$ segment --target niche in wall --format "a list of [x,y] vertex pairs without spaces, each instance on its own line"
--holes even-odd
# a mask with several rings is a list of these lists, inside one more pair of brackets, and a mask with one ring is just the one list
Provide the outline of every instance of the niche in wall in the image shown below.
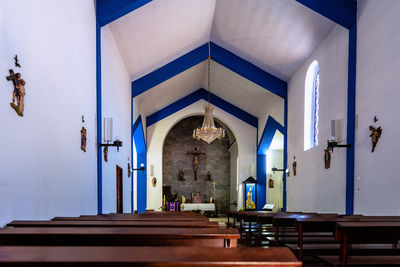
[[[224,214],[229,210],[230,194],[230,154],[229,150],[230,146],[234,141],[233,135],[229,128],[221,122],[215,119],[215,123],[217,127],[222,127],[227,131],[226,137],[220,140],[216,140],[209,144],[201,140],[197,140],[192,137],[192,130],[202,125],[203,120],[203,116],[193,116],[184,119],[177,123],[168,133],[163,146],[163,184],[171,187],[171,192],[176,191],[180,200],[182,195],[187,199],[191,199],[191,192],[200,192],[202,196],[203,202],[209,202],[210,197],[214,197],[212,181],[206,181],[208,170],[211,174],[211,178],[216,182],[216,191],[215,195],[216,201],[216,209],[219,214]],[[194,180],[194,175],[193,158],[185,154],[192,151],[196,146],[199,151],[206,153],[199,160],[197,174],[197,180]],[[183,170],[185,181],[179,181],[179,170]]]

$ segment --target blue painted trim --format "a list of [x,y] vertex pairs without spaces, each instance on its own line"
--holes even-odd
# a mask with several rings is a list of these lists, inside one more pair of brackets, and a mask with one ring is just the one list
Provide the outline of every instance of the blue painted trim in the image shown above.
[[357,44],[357,23],[349,31],[349,44],[348,67],[348,100],[347,107],[348,105],[347,116],[347,143],[351,144],[351,148],[348,148],[346,152],[346,214],[350,215],[354,213],[354,176],[355,138],[355,130],[356,98],[356,66]]
[[96,9],[96,106],[97,128],[97,187],[97,210],[98,214],[102,214],[102,151],[100,145],[102,138],[102,107],[101,100],[102,102],[101,91],[101,27],[99,21],[99,15],[98,17],[99,8],[97,4]]
[[[266,202],[266,193],[267,189],[266,184],[267,176],[266,169],[267,171],[266,160],[266,155],[269,148],[272,142],[274,136],[277,131],[282,132],[286,141],[286,128],[284,127],[271,116],[269,116],[266,123],[258,146],[257,153],[257,209],[261,211]],[[285,174],[283,177],[283,209],[286,210],[285,201],[286,197],[285,184]],[[285,169],[285,151],[284,154],[284,160],[283,164]],[[284,152],[286,148],[284,145]]]
[[[130,102],[131,106],[131,144],[131,156],[130,165],[132,169],[133,167],[133,144],[134,140],[133,133],[133,99],[132,97]],[[134,213],[134,174],[135,173],[131,172],[131,209],[131,213]]]
[[[202,99],[207,101],[208,97],[208,91],[202,88],[182,98],[162,109],[146,117],[146,127],[148,127],[167,117],[188,106]],[[235,106],[215,95],[211,93],[210,98],[210,103],[214,105],[228,113],[249,124],[254,127],[258,128],[258,118]]]
[[99,17],[100,27],[104,26],[113,21],[118,19],[123,16],[131,12],[152,1],[153,0],[97,0],[98,11]]
[[214,43],[211,43],[211,53],[212,59],[227,68],[249,80],[255,83],[269,91],[283,98],[286,97],[287,91],[287,83],[263,70],[251,63],[241,58],[229,51],[219,46]]
[[323,16],[348,29],[352,28],[352,26],[356,24],[357,12],[357,2],[354,0],[295,0],[300,3]]
[[257,201],[256,206],[257,210],[262,210],[262,209],[266,203],[266,197],[267,187],[266,183],[267,179],[267,175],[266,170],[267,170],[266,161],[266,155],[264,154],[257,154]]
[[132,96],[135,97],[140,94],[175,76],[176,75],[198,64],[208,58],[208,43],[201,46],[184,55],[173,61],[154,71],[132,82]]
[[258,150],[257,153],[265,155],[271,144],[271,143],[276,131],[277,130],[283,134],[284,135],[286,135],[286,131],[284,127],[271,116],[269,116],[266,123],[258,146]]
[[[287,96],[284,100],[284,126],[285,130],[284,139],[284,146],[283,165],[283,169],[287,169],[288,168],[287,163],[287,155],[288,143],[287,145],[288,137],[288,98]],[[282,210],[285,211],[287,210],[287,180],[287,176],[285,171],[283,174],[283,197]]]
[[[214,61],[262,87],[269,91],[282,97],[287,96],[287,83],[280,79],[259,68],[251,63],[239,57],[225,49],[211,42],[211,56]],[[162,83],[180,73],[200,63],[208,58],[208,44],[204,44],[198,48],[150,73],[132,82],[132,96],[134,97]]]
[[143,125],[141,116],[140,115],[132,127],[133,137],[135,144],[136,148],[137,158],[136,168],[140,168],[140,166],[143,162],[146,171],[137,171],[137,209],[139,213],[145,212],[146,208],[147,196],[147,148],[145,140],[144,133]]

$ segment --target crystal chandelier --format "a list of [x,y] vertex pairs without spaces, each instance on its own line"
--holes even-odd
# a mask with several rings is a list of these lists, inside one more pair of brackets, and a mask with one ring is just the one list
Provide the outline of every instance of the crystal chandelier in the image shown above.
[[208,68],[208,102],[206,107],[205,108],[205,114],[203,122],[202,127],[193,130],[193,138],[197,139],[198,140],[202,139],[203,140],[209,144],[216,139],[221,139],[225,137],[225,131],[223,128],[219,128],[215,127],[213,116],[213,107],[210,103],[210,63],[211,59],[210,52],[210,42],[209,45]]

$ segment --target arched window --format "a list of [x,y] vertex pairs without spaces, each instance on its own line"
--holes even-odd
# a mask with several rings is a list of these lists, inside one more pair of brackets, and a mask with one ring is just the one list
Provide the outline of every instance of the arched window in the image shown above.
[[319,65],[316,60],[311,63],[308,69],[306,76],[305,83],[305,90],[304,123],[304,151],[314,147],[318,145],[318,135],[319,113]]

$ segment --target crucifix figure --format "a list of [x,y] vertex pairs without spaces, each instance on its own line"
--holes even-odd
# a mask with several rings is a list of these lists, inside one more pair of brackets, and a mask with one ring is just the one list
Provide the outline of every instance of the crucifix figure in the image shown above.
[[[13,97],[12,101],[10,104],[12,108],[16,111],[18,115],[22,117],[23,115],[24,108],[25,82],[22,78],[21,80],[21,74],[19,73],[15,73],[14,73],[13,69],[9,70],[10,75],[6,77],[8,81],[12,81],[14,86]],[[17,101],[17,105],[15,104],[15,100]]]
[[197,175],[198,163],[198,159],[202,156],[206,154],[197,150],[197,147],[195,147],[194,151],[186,153],[186,155],[191,156],[193,158],[194,164],[194,180],[197,180]]

